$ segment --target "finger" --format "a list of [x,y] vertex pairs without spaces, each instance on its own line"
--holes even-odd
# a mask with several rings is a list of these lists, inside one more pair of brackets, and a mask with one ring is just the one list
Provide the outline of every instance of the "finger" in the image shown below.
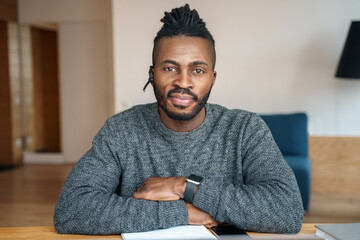
[[211,222],[207,224],[205,224],[205,227],[209,228],[216,227],[218,225],[217,222],[213,221],[214,222]]
[[132,196],[133,198],[137,198],[137,199],[141,197],[139,195],[141,194],[137,191],[135,192],[134,192]]
[[133,197],[139,199],[145,199],[145,192],[142,190],[138,191],[137,191],[133,193]]

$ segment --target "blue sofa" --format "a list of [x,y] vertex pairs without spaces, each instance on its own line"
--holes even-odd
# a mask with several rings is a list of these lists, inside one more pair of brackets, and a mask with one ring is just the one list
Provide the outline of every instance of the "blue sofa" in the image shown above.
[[273,137],[285,159],[294,172],[301,193],[304,210],[308,210],[310,194],[310,177],[311,169],[310,160],[308,152],[308,143],[307,120],[307,115],[304,113],[295,113],[293,114],[282,114],[264,115],[260,115],[267,125],[272,133]]

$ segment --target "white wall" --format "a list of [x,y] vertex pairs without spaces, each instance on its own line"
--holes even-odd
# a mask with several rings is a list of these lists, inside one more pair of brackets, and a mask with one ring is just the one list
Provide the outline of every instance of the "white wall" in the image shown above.
[[60,72],[62,81],[60,92],[62,92],[61,105],[64,106],[61,113],[62,133],[63,140],[62,144],[64,159],[71,162],[79,159],[90,147],[93,138],[110,114],[108,92],[106,81],[108,76],[107,72],[107,58],[105,45],[106,41],[106,27],[104,22],[96,22],[86,23],[80,22],[78,23],[61,23],[59,29],[59,55],[62,60],[60,63]]
[[[309,130],[311,135],[341,135],[360,136],[360,81],[338,80],[334,75],[351,20],[360,20],[360,0],[354,0],[241,0],[228,0],[224,1],[206,0],[189,0],[190,7],[198,10],[216,40],[218,78],[209,101],[214,103],[218,103],[230,108],[239,108],[262,113],[305,111],[309,114]],[[114,75],[115,79],[115,111],[121,111],[135,104],[156,101],[150,88],[143,94],[142,88],[147,79],[147,73],[151,60],[152,41],[156,33],[160,29],[163,12],[184,4],[186,1],[166,0],[142,0],[132,1],[112,0],[113,8]]]
[[60,87],[62,158],[64,162],[75,162],[89,149],[93,138],[108,117],[114,113],[113,83],[112,72],[112,46],[111,23],[111,0],[19,0],[19,19],[21,23],[33,24],[52,23],[58,24],[59,63]]

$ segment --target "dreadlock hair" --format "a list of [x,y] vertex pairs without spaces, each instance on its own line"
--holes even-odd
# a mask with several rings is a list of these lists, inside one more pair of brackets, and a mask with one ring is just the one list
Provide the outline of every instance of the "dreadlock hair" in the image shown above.
[[188,4],[178,8],[174,8],[171,12],[165,12],[165,16],[160,21],[164,23],[162,27],[158,32],[154,40],[154,44],[153,51],[152,55],[153,65],[155,65],[155,58],[160,39],[166,37],[184,36],[191,37],[200,37],[208,40],[210,44],[210,49],[213,60],[213,68],[214,70],[216,59],[215,46],[215,42],[212,36],[206,27],[206,23],[200,18],[198,13],[195,9],[191,10]]

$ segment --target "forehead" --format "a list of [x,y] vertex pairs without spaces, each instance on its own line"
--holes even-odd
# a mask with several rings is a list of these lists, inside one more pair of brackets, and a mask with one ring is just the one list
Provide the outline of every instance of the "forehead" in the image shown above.
[[211,46],[210,42],[206,39],[198,37],[177,36],[175,37],[165,37],[159,40],[157,50],[155,56],[157,64],[165,60],[174,60],[178,62],[187,61],[196,61],[200,60],[206,62],[210,64],[212,62],[211,53]]

